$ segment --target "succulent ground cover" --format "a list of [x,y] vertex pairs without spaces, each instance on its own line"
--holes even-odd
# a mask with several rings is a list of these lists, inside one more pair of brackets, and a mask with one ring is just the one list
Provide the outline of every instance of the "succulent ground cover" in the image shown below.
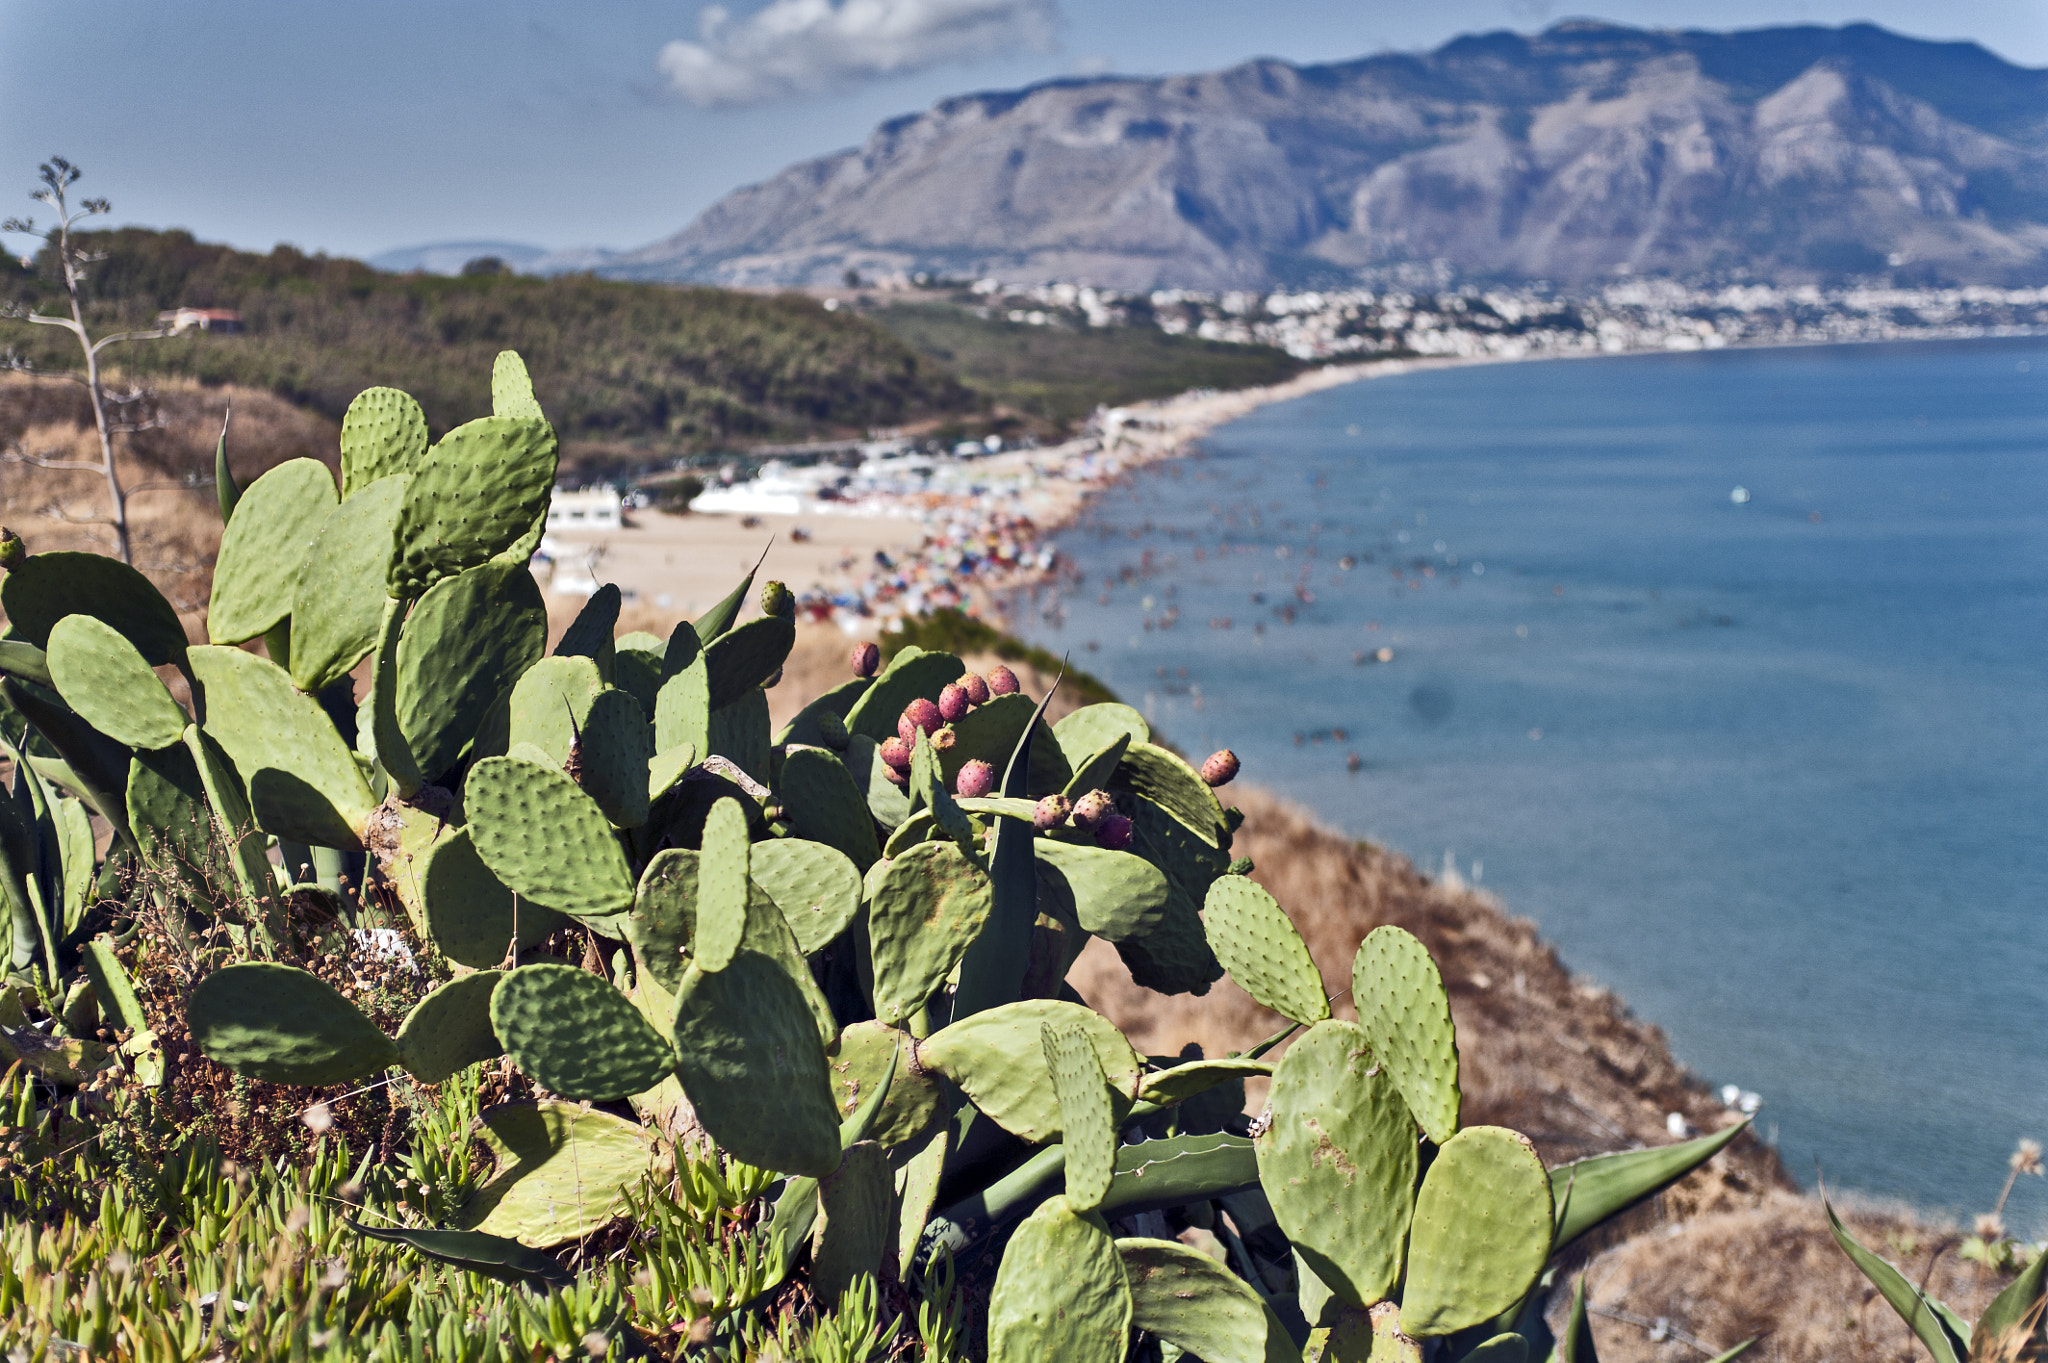
[[[1193,766],[1118,703],[1087,704],[1056,722],[1005,666],[974,676],[949,652],[855,647],[844,678],[771,730],[767,700],[796,639],[788,590],[750,580],[668,637],[617,632],[619,593],[600,590],[552,651],[527,561],[544,520],[556,442],[515,354],[493,371],[493,413],[431,442],[417,406],[395,389],[364,392],[343,420],[341,483],[311,461],[286,461],[239,491],[220,452],[224,534],[205,645],[192,645],[146,578],[101,557],[8,550],[0,689],[12,784],[0,806],[0,888],[13,928],[3,1018],[7,1155],[0,1325],[30,1357],[579,1357],[1434,1359],[1543,1357],[1560,1257],[1585,1235],[1709,1159],[1740,1131],[1546,1168],[1524,1135],[1464,1120],[1458,1039],[1439,966],[1414,936],[1386,925],[1353,945],[1354,1021],[1338,1018],[1300,931],[1232,847],[1243,817],[1219,797],[1239,765],[1225,752]],[[1066,982],[1095,938],[1157,996],[1201,999],[1225,975],[1285,1025],[1242,1053],[1146,1055]],[[1589,1358],[1580,1312],[1560,1356]],[[1269,1081],[1263,1110],[1246,1114],[1245,1082]]]

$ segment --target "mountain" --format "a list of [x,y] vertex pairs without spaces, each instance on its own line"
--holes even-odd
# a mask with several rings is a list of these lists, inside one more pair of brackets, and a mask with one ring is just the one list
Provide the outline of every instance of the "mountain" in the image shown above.
[[368,258],[365,263],[380,271],[395,273],[419,272],[442,275],[458,275],[469,262],[483,258],[496,258],[512,268],[522,270],[548,254],[544,248],[522,243],[480,240],[441,242],[388,250]]
[[1060,80],[1012,92],[963,95],[879,126],[860,147],[801,163],[719,200],[679,234],[600,264],[605,275],[748,285],[838,282],[845,270],[1069,280],[1119,288],[1259,288],[1343,282],[1395,267],[1444,262],[1469,276],[1588,283],[1623,273],[1758,278],[1791,283],[1887,272],[1907,280],[2038,283],[2048,278],[2048,71],[2016,67],[1975,44],[1919,41],[1867,24],[1718,33],[1657,31],[1572,20],[1534,36],[1505,32],[1460,38],[1434,51],[1303,67],[1268,58],[1200,76]]

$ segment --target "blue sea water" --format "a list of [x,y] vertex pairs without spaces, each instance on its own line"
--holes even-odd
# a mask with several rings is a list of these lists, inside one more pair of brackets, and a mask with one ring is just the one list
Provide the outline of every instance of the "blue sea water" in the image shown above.
[[[1024,613],[1023,632],[1096,672],[1190,751],[1232,745],[1249,776],[1306,803],[1328,822],[1474,880],[1537,923],[1573,968],[1620,992],[1702,1077],[1760,1093],[1759,1123],[1797,1175],[1968,1212],[1989,1207],[2017,1137],[2048,1139],[2048,418],[2048,341],[2024,340],[1647,356],[1430,371],[1366,382],[1263,410],[1211,435],[1197,456],[1147,469],[1106,494],[1058,542],[1083,580]],[[2048,1233],[2043,1180],[2023,1179],[2007,1214],[2016,1231]]]

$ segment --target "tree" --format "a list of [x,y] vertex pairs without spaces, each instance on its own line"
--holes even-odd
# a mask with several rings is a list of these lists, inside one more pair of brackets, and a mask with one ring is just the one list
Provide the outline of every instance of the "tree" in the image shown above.
[[[39,167],[41,184],[30,197],[54,208],[58,219],[47,235],[55,246],[60,275],[70,306],[70,316],[49,315],[12,303],[4,315],[34,324],[57,326],[70,331],[78,341],[85,363],[84,383],[89,391],[101,453],[100,461],[51,460],[23,453],[8,455],[10,460],[44,468],[96,471],[105,478],[111,513],[97,522],[109,525],[115,534],[118,555],[125,564],[132,561],[125,492],[114,457],[113,435],[128,428],[110,420],[99,360],[100,351],[119,342],[160,338],[172,334],[168,328],[117,333],[94,340],[84,318],[83,286],[91,267],[104,257],[73,246],[72,231],[79,222],[112,211],[106,198],[84,198],[75,210],[68,204],[67,191],[81,176],[81,170],[61,157],[53,157]],[[38,234],[32,218],[10,218],[0,223],[0,233]]]

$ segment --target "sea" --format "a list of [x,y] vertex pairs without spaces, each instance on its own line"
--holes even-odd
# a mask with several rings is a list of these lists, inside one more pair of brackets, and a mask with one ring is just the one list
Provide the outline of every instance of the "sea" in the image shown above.
[[[2048,1137],[2048,339],[2005,339],[1644,355],[1426,370],[1366,381],[1263,409],[1105,492],[1055,543],[1078,577],[1019,611],[1021,631],[1102,678],[1188,752],[1234,748],[1248,779],[1278,789],[1332,825],[1480,887],[1535,923],[1575,971],[1620,993],[1706,1082],[1750,1103],[1794,1176],[1968,1215],[1990,1208],[2018,1139]],[[2048,1186],[2023,1177],[2005,1217],[2016,1234],[2048,1235]]]

